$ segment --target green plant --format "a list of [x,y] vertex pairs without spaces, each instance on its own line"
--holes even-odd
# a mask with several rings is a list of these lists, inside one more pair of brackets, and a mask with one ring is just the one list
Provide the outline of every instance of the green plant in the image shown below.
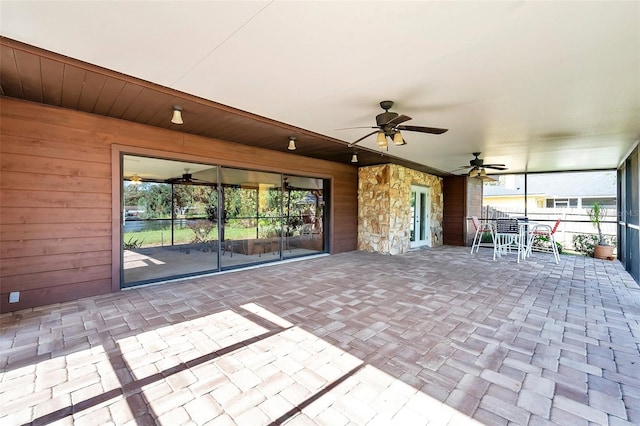
[[591,209],[587,210],[590,220],[598,232],[598,240],[597,244],[605,246],[605,245],[609,245],[603,235],[601,228],[601,222],[605,219],[607,214],[606,209],[602,208],[600,204],[596,202]]
[[[573,236],[573,244],[576,251],[586,256],[590,257],[594,257],[595,247],[597,245],[602,245],[599,243],[600,239],[599,235],[591,234],[577,234]],[[616,237],[605,235],[604,238],[605,245],[616,245]]]
[[260,238],[272,238],[279,237],[282,231],[278,228],[266,227],[262,227],[264,228],[260,228],[259,233]]
[[144,241],[144,240],[135,239],[132,235],[127,241],[123,243],[123,248],[126,250],[136,249],[141,247]]
[[575,250],[585,256],[592,257],[594,256],[595,247],[598,242],[598,236],[593,234],[575,234],[572,239]]
[[491,232],[483,232],[481,235],[481,243],[492,243],[494,242],[494,238]]
[[194,232],[194,237],[191,243],[194,244],[203,243],[207,243],[216,238],[210,234],[216,227],[216,225],[208,220],[198,220],[197,222],[188,224],[187,227]]
[[214,224],[217,224],[217,220],[218,210],[217,206],[207,206],[206,209],[207,219]]
[[[550,242],[549,237],[542,235],[540,236],[535,236],[533,242],[532,242],[534,249],[537,248],[543,250],[550,250]],[[563,248],[562,244],[556,241],[555,244],[556,244],[558,253],[561,254],[563,253]]]
[[289,228],[293,230],[298,228],[302,226],[303,225],[303,221],[301,217],[296,215],[297,216],[289,216],[287,219],[287,224]]

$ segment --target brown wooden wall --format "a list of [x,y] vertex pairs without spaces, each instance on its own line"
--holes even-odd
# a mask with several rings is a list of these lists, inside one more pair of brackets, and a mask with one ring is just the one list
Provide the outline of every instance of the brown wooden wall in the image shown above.
[[[357,245],[357,167],[215,140],[75,111],[2,97],[0,101],[0,311],[4,312],[112,292],[113,256],[119,230],[112,223],[118,223],[118,201],[112,198],[112,187],[119,187],[119,176],[113,176],[115,152],[147,153],[153,152],[162,157],[200,161],[208,163],[328,178],[332,179],[332,207],[329,213],[331,253],[355,250]],[[8,304],[8,294],[20,290],[20,303]]]
[[466,176],[452,176],[450,177],[445,177],[443,181],[443,243],[446,245],[452,245],[465,246],[465,241],[466,230],[464,226],[467,208],[467,180]]
[[469,219],[473,215],[480,217],[482,212],[483,182],[481,179],[469,178],[466,176],[450,176],[443,179],[443,197],[444,201],[443,214],[443,242],[447,245],[453,245],[464,246],[471,245],[475,233],[475,229]]

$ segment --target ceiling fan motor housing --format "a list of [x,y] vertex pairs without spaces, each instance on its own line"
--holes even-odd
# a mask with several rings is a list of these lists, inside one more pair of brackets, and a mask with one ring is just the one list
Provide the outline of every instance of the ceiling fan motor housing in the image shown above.
[[376,120],[377,126],[382,127],[387,123],[392,120],[398,117],[399,114],[394,112],[390,112],[386,111],[386,112],[379,114],[376,116]]
[[393,106],[394,102],[389,100],[385,100],[380,102],[380,106],[385,112],[377,115],[376,120],[377,126],[383,129],[388,136],[391,129],[384,128],[387,123],[399,116],[399,114],[394,112],[389,112],[389,109]]

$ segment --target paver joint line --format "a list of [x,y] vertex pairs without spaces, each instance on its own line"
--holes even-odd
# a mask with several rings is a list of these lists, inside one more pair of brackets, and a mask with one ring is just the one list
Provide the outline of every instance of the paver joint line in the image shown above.
[[287,329],[279,328],[248,339],[218,350],[190,361],[186,364],[182,363],[176,366],[170,367],[158,373],[136,380],[121,387],[110,390],[103,393],[58,410],[54,412],[33,420],[33,424],[45,424],[60,420],[72,414],[76,414],[104,402],[122,395],[126,392],[128,394],[134,393],[132,390],[140,391],[143,387],[209,361],[230,353],[238,349],[275,335]]
[[304,400],[292,408],[270,424],[268,426],[279,426],[296,415],[302,412],[302,410],[323,396],[329,393],[333,389],[355,375],[359,371],[367,365],[365,364],[361,364],[346,373],[331,383]]

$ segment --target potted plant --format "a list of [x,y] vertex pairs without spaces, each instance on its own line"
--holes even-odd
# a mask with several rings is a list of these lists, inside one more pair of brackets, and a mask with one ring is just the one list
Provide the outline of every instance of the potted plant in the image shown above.
[[613,259],[613,246],[609,245],[605,239],[601,229],[601,223],[606,217],[606,209],[603,209],[601,205],[596,202],[591,209],[587,210],[590,220],[598,232],[598,242],[594,249],[594,257],[601,259]]
[[292,236],[296,230],[302,226],[303,225],[303,221],[301,217],[297,215],[293,215],[295,216],[289,216],[287,220],[287,234],[288,236]]

